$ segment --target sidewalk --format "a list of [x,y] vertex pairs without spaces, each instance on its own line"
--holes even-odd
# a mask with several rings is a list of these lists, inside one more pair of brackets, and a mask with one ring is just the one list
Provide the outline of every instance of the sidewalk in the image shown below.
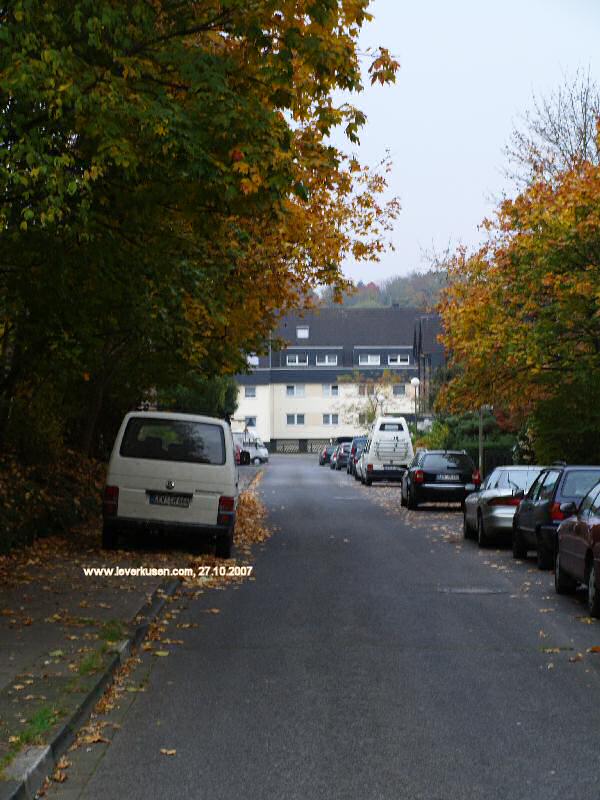
[[[177,579],[167,575],[139,576],[84,575],[84,568],[141,567],[169,570],[188,567],[198,554],[190,555],[185,541],[157,539],[150,542],[128,542],[124,549],[108,553],[100,548],[100,521],[96,525],[72,531],[69,538],[53,537],[38,540],[31,546],[0,559],[0,791],[4,771],[26,744],[44,742],[52,729],[71,716],[95,687],[99,678],[115,659],[115,648],[132,637],[150,605],[160,599],[165,587],[175,588]],[[246,489],[259,470],[253,467],[240,468],[240,491]]]

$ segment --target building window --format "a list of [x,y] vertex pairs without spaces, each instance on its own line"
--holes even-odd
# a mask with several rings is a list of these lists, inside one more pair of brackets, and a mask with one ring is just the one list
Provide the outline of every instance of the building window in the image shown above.
[[359,396],[373,396],[375,393],[375,385],[371,384],[359,384]]
[[393,387],[393,395],[396,396],[405,396],[406,392],[406,386],[403,382],[398,384],[394,384]]
[[296,326],[296,339],[309,339],[309,326]]
[[323,414],[323,425],[337,425],[339,420],[338,414],[333,414],[329,413],[327,414]]
[[338,356],[335,354],[327,354],[323,355],[316,355],[316,365],[320,366],[333,365],[337,365],[338,361]]
[[339,394],[339,389],[338,385],[325,384],[322,386],[323,392],[323,396],[327,397],[332,396],[337,397]]
[[259,364],[259,357],[255,354],[249,354],[247,357],[247,362],[249,366],[257,367]]
[[380,354],[359,354],[359,365],[380,365]]
[[245,417],[245,427],[247,428],[256,427],[256,419],[258,419],[254,416],[249,416]]
[[359,425],[366,425],[367,421],[367,417],[365,413],[359,413],[358,417],[358,421]]
[[286,414],[287,425],[304,425],[304,414]]
[[305,385],[286,385],[286,396],[293,397],[305,397]]
[[254,386],[246,386],[245,389],[245,397],[248,398],[255,398],[256,396],[256,387]]
[[288,354],[287,357],[286,362],[288,366],[295,366],[308,365],[308,354]]
[[410,358],[408,354],[394,354],[392,355],[388,355],[388,365],[394,366],[398,366],[402,365],[405,366],[410,364]]

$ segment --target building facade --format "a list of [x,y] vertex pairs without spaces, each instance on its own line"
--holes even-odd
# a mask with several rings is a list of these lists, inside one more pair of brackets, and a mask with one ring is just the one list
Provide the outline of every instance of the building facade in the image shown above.
[[410,416],[414,413],[415,393],[410,379],[419,376],[422,361],[418,346],[422,312],[412,309],[393,307],[389,308],[325,308],[299,314],[290,314],[283,318],[266,354],[249,359],[249,373],[237,376],[239,391],[237,412],[233,421],[234,429],[252,431],[266,442],[272,451],[315,451],[329,440],[366,431],[375,415],[389,413]]

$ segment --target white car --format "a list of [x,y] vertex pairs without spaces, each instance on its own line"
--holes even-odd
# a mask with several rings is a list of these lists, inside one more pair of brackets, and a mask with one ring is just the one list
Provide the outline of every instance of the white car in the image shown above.
[[160,530],[189,532],[200,537],[208,537],[215,542],[217,557],[230,558],[238,494],[238,473],[235,461],[233,437],[228,423],[214,417],[161,412],[134,412],[126,415],[117,436],[110,460],[104,496],[102,545],[109,550],[117,546],[119,535],[138,530]]
[[360,480],[369,487],[373,481],[384,480],[401,480],[404,473],[414,456],[412,444],[406,421],[403,417],[387,416],[381,416],[376,419],[360,459]]
[[260,438],[247,431],[243,433],[233,433],[234,442],[240,446],[241,450],[245,450],[249,453],[251,463],[257,465],[263,463],[267,463],[269,459],[269,452]]

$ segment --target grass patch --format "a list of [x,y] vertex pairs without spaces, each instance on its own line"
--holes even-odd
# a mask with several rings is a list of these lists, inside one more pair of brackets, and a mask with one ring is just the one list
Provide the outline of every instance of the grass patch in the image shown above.
[[121,621],[113,619],[104,623],[99,630],[99,638],[107,642],[116,642],[122,640],[125,636],[124,626]]
[[98,671],[103,667],[103,661],[102,654],[98,650],[84,657],[78,666],[78,674],[81,676],[86,676]]
[[0,780],[5,778],[4,771],[18,753],[22,746],[34,744],[43,744],[43,737],[56,723],[61,715],[58,710],[49,706],[41,706],[27,722],[23,730],[18,735],[14,741],[10,742],[10,750],[0,760]]

